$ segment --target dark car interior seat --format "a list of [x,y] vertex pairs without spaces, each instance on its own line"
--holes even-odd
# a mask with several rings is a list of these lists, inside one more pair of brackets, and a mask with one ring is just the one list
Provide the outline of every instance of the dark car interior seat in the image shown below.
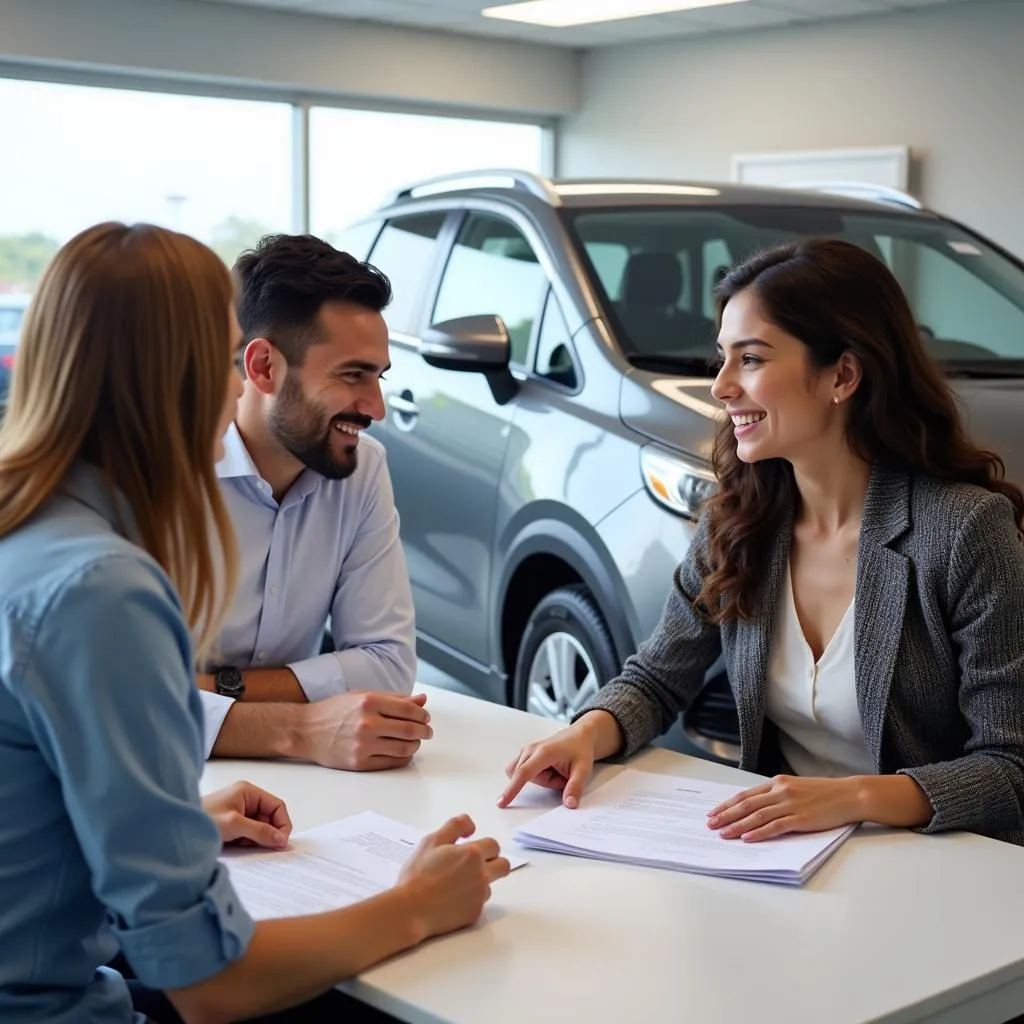
[[617,311],[634,350],[644,353],[679,352],[710,349],[715,330],[710,320],[679,308],[678,303],[685,284],[682,264],[674,253],[654,252],[639,252],[631,255],[624,269],[621,298],[617,304]]

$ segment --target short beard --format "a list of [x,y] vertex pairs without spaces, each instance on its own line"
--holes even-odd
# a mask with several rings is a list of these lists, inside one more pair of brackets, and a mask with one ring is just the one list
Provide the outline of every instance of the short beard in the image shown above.
[[308,402],[294,378],[289,373],[286,377],[280,396],[268,416],[268,426],[271,434],[279,444],[307,468],[329,479],[339,480],[349,477],[357,468],[357,451],[354,447],[342,461],[332,452],[332,441],[336,422],[350,422],[364,427],[369,425],[369,418],[355,414],[341,414],[329,419]]

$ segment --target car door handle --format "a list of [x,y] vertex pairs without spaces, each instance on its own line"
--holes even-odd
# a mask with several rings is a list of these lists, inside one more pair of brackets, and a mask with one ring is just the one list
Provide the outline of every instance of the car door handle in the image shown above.
[[418,416],[420,410],[418,406],[412,399],[411,392],[405,391],[400,394],[394,394],[389,396],[387,400],[387,404],[392,411],[406,417],[413,417]]

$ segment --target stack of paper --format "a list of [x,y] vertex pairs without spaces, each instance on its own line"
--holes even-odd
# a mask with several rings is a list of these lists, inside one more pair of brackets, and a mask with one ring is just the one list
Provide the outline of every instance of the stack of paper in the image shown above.
[[665,776],[627,769],[586,796],[577,810],[556,807],[516,832],[514,839],[523,846],[584,857],[740,879],[799,885],[804,883],[855,829],[854,825],[819,833],[789,835],[757,843],[723,839],[707,826],[707,812],[743,789],[684,777]]
[[[337,909],[381,893],[396,883],[402,867],[424,835],[419,829],[371,812],[364,812],[292,836],[288,849],[281,851],[247,848],[226,848],[220,860],[227,868],[236,891],[246,909],[254,919],[289,917]],[[521,857],[508,857],[513,870],[527,862]]]

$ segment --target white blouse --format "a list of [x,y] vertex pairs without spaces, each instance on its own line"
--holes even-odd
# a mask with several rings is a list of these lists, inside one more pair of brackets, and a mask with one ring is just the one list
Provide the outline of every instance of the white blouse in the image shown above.
[[817,663],[806,640],[796,612],[790,571],[788,567],[778,605],[768,668],[766,715],[778,727],[781,752],[796,776],[838,777],[857,774],[874,774],[874,767],[865,743],[856,697],[854,657],[854,601],[847,609],[835,633]]

